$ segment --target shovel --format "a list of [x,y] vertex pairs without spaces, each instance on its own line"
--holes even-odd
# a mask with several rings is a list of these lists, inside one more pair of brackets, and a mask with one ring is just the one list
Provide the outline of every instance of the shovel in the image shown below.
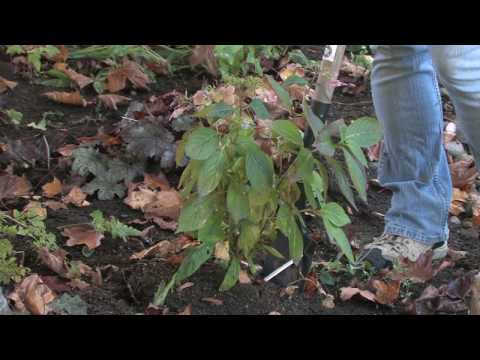
[[[312,98],[311,107],[313,113],[324,123],[332,102],[332,99],[345,51],[347,45],[326,45],[320,66],[319,73],[316,84],[315,92]],[[263,280],[267,282],[273,279],[281,286],[285,286],[294,281],[296,277],[291,268],[294,262],[290,260],[280,265],[277,260],[269,255],[266,260],[264,270],[267,274]],[[306,227],[301,227],[304,243],[304,254],[299,264],[299,268],[302,275],[306,276],[310,271],[315,250],[315,242],[309,237]],[[288,239],[281,234],[273,244],[283,256],[288,255]],[[304,141],[304,146],[308,148],[312,146],[315,140],[315,135],[313,132],[311,123],[305,130]],[[304,196],[299,200],[301,208],[305,208],[305,203]],[[291,270],[286,272],[287,268]]]

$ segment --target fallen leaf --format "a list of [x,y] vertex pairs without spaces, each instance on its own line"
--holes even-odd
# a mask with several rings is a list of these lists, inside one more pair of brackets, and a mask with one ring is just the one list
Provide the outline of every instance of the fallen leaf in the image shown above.
[[68,284],[57,276],[41,276],[42,281],[52,290],[57,293],[61,293],[71,291],[72,289]]
[[194,283],[192,282],[187,282],[183,284],[177,288],[177,292],[180,292],[184,290],[193,286],[194,286]]
[[28,310],[32,315],[46,315],[49,311],[48,304],[53,301],[56,297],[54,293],[42,280],[38,274],[32,274],[24,279],[21,283],[16,285],[14,291],[7,297],[14,301],[16,309],[20,311]]
[[74,150],[78,149],[78,145],[72,144],[68,144],[61,147],[56,150],[56,151],[63,156],[68,157],[72,155]]
[[205,66],[210,74],[214,76],[218,76],[218,63],[216,58],[214,52],[215,45],[195,45],[194,49],[190,58],[190,62],[191,66],[196,66],[201,64]]
[[460,251],[449,248],[447,253],[447,257],[454,262],[458,261],[467,257],[468,252],[464,251]]
[[298,288],[298,286],[297,286],[291,285],[293,286],[288,286],[280,291],[280,297],[288,296],[290,298],[294,295]]
[[58,249],[52,252],[51,252],[45,247],[39,248],[37,252],[41,261],[51,270],[63,277],[67,277],[69,270],[67,263],[67,259],[66,258],[68,254],[64,249]]
[[[413,282],[417,283],[421,283],[429,280],[433,278],[435,274],[432,258],[433,258],[433,252],[431,250],[427,252],[422,254],[416,261],[412,261],[408,259],[404,258],[400,261],[402,267],[401,272],[401,276],[409,279]],[[399,279],[393,279],[396,280],[401,280]]]
[[89,205],[91,204],[86,201],[87,195],[81,189],[80,187],[76,186],[74,186],[67,195],[63,198],[63,202],[66,204],[72,204],[78,207],[84,207]]
[[65,227],[62,233],[65,237],[68,237],[66,244],[66,246],[70,246],[85,245],[91,250],[96,248],[101,245],[101,241],[104,237],[104,235],[97,232],[93,226],[89,224],[83,224],[81,225],[74,225]]
[[56,211],[62,209],[68,209],[68,207],[63,203],[58,201],[48,200],[44,202],[44,205],[48,207],[48,208]]
[[183,311],[179,312],[178,315],[192,315],[192,305],[190,304],[186,306]]
[[44,93],[44,95],[53,101],[57,102],[62,104],[71,105],[86,107],[88,104],[86,100],[82,97],[78,91],[74,92],[63,92],[53,91],[55,92],[50,92]]
[[342,301],[345,301],[350,299],[354,296],[358,294],[362,296],[364,298],[370,301],[375,302],[376,298],[375,299],[375,294],[367,290],[362,290],[358,288],[350,287],[343,287],[339,290],[341,291],[340,297]]
[[11,90],[15,88],[17,85],[17,83],[12,81],[10,81],[0,76],[0,95],[8,90]]
[[163,173],[160,173],[157,175],[144,174],[144,181],[147,186],[151,189],[154,190],[159,189],[163,191],[170,190],[171,188],[169,181]]
[[113,94],[105,94],[101,95],[98,95],[98,98],[103,105],[109,109],[118,110],[117,104],[118,105],[120,105],[125,103],[131,100],[130,98],[124,96]]
[[251,284],[252,282],[248,274],[245,270],[240,270],[239,277],[239,283],[242,284]]
[[165,103],[161,96],[152,96],[149,101],[149,102],[146,106],[147,111],[151,113],[152,115],[156,116],[163,115],[167,113],[169,109],[167,105]]
[[50,198],[54,197],[62,192],[63,188],[62,182],[58,179],[59,178],[54,177],[54,180],[42,186],[43,194],[46,197]]
[[307,275],[304,288],[304,291],[307,298],[311,298],[318,294],[318,290],[320,287],[320,285],[317,279],[316,272],[312,271]]
[[177,190],[172,189],[167,191],[161,191],[156,194],[154,200],[146,205],[145,204],[144,210],[145,214],[151,216],[166,218],[173,220],[177,220],[180,215],[180,211],[182,206],[182,200],[180,195]]
[[174,231],[177,229],[178,223],[175,221],[167,221],[160,217],[151,216],[147,216],[149,220],[153,221],[156,224],[162,229],[165,230],[169,230]]
[[138,88],[148,90],[150,89],[147,85],[150,81],[147,75],[143,71],[138,64],[125,58],[123,64],[118,68],[111,71],[107,77],[106,89],[111,93],[115,93],[122,90],[126,87],[126,80],[128,79],[132,84],[134,88]]
[[473,185],[475,181],[475,179],[478,175],[477,171],[473,165],[473,161],[460,160],[449,165],[453,187],[456,188],[463,189],[469,187]]
[[182,263],[185,257],[185,254],[183,253],[179,254],[176,254],[172,255],[166,259],[167,263],[168,263],[173,266],[176,266]]
[[375,300],[379,303],[385,305],[391,305],[398,299],[400,292],[400,281],[396,280],[386,282],[379,280],[375,280],[371,283],[376,290],[375,296]]
[[29,195],[31,190],[31,185],[27,179],[23,176],[21,177],[13,175],[8,174],[0,176],[0,201],[4,199],[11,199],[16,197],[25,196]]
[[82,89],[87,86],[93,83],[94,81],[93,79],[77,72],[72,69],[70,69],[66,63],[56,63],[53,68],[67,75],[70,80],[77,84],[80,89]]
[[65,63],[67,60],[69,56],[69,52],[68,48],[64,45],[56,45],[57,49],[59,49],[59,53],[58,53],[51,59],[55,62],[61,63]]
[[163,240],[147,249],[141,251],[134,254],[129,258],[132,260],[137,260],[142,259],[148,256],[157,255],[163,257],[174,252],[175,251],[175,247],[171,242],[167,240]]
[[215,250],[214,254],[215,258],[221,260],[226,261],[230,260],[229,249],[229,242],[227,241],[220,241],[215,244]]
[[322,307],[329,309],[331,309],[335,308],[335,303],[334,299],[335,299],[333,295],[329,294],[328,293],[324,299],[323,299],[321,303]]
[[219,306],[223,305],[223,301],[222,300],[210,297],[206,297],[201,299],[202,301],[207,302],[214,305]]
[[187,235],[183,234],[182,234],[172,241],[175,245],[176,252],[179,252],[187,248],[198,244],[199,242],[194,240],[193,238]]
[[68,286],[75,289],[83,290],[90,287],[90,286],[91,285],[86,282],[77,278],[75,279],[74,279],[69,282],[68,281]]
[[202,106],[207,104],[210,100],[207,92],[203,90],[198,90],[192,97],[193,104],[196,106]]
[[31,201],[23,208],[22,213],[30,212],[35,214],[42,220],[46,219],[47,215],[47,210],[43,207],[41,203],[36,201]]
[[124,201],[125,204],[136,210],[140,210],[144,211],[145,206],[151,203],[155,200],[156,196],[156,192],[146,188],[145,186],[139,186],[135,184],[130,184],[128,188],[128,193],[127,197]]
[[474,278],[472,284],[472,294],[470,302],[470,314],[473,315],[480,315],[480,273],[478,273]]

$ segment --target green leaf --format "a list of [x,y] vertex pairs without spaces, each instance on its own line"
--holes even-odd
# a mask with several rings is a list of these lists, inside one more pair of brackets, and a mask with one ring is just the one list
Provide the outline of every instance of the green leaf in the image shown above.
[[350,223],[350,219],[349,218],[342,207],[338,203],[331,202],[324,205],[321,209],[321,213],[323,218],[331,222],[334,226],[341,227],[346,225]]
[[360,164],[350,153],[347,149],[343,149],[344,154],[347,165],[348,170],[354,186],[358,193],[361,199],[366,202],[367,200],[367,191],[366,193],[367,181],[366,176],[363,169]]
[[260,99],[254,99],[249,103],[250,108],[254,111],[258,118],[263,119],[267,119],[271,118],[271,114],[270,113],[264,104]]
[[225,153],[222,151],[218,151],[213,154],[206,160],[202,164],[199,172],[198,183],[198,191],[201,197],[207,195],[215,190],[219,184],[221,180],[224,175],[225,161],[226,163]]
[[114,218],[109,221],[109,228],[111,235],[113,239],[119,238],[126,242],[129,237],[137,237],[142,235],[142,232],[121,222],[118,219]]
[[306,100],[304,100],[302,104],[303,111],[306,119],[315,137],[316,138],[324,126],[324,124],[320,118],[314,114],[311,108],[308,104]]
[[16,125],[20,125],[23,119],[23,113],[20,112],[13,109],[8,109],[10,110],[6,110],[5,112],[11,121],[13,123]]
[[248,152],[246,158],[245,163],[246,175],[252,186],[254,188],[258,189],[271,188],[273,184],[273,178],[274,172],[272,159],[265,154],[264,152],[257,148],[253,151]]
[[176,281],[176,274],[174,274],[168,284],[166,285],[164,281],[161,281],[161,282],[156,291],[154,295],[154,298],[152,304],[155,306],[163,306],[170,290],[175,285]]
[[187,278],[197,271],[212,255],[213,251],[213,245],[207,244],[203,244],[194,248],[190,248],[187,250],[187,254],[185,258],[176,273],[176,283],[180,282]]
[[293,261],[297,264],[301,259],[303,255],[303,237],[298,226],[295,215],[291,209],[285,204],[282,204],[279,209],[277,216],[276,224],[280,231],[288,238],[289,242],[289,254]]
[[215,209],[215,205],[214,198],[212,194],[204,197],[198,197],[186,203],[182,209],[178,222],[178,226],[177,233],[184,232],[188,232],[198,230],[204,226]]
[[359,146],[364,148],[372,146],[378,143],[382,137],[382,133],[380,125],[377,119],[372,117],[362,117],[352,122],[350,126],[346,130],[345,137],[344,141],[349,143],[354,142]]
[[298,164],[298,173],[301,178],[304,179],[309,176],[310,176],[314,168],[314,159],[312,154],[311,151],[307,150],[308,149],[302,147],[299,152],[296,160]]
[[225,291],[229,290],[238,282],[240,271],[240,262],[238,258],[232,258],[230,262],[230,264],[223,281],[219,289],[219,291]]
[[223,103],[225,102],[222,102],[214,104],[211,110],[208,115],[208,118],[214,119],[227,118],[233,114],[235,109],[230,105]]
[[280,259],[284,259],[285,257],[276,249],[270,246],[266,245],[262,245],[262,248],[273,256]]
[[298,127],[294,123],[289,120],[277,120],[272,122],[272,132],[277,135],[296,145],[301,146],[303,145],[303,137]]
[[186,196],[190,194],[198,179],[200,168],[202,162],[198,160],[191,160],[187,166],[182,173],[179,182],[179,188],[182,188],[182,196],[186,197]]
[[219,138],[216,132],[210,128],[200,127],[193,131],[189,137],[185,148],[187,156],[188,156],[192,159],[201,160],[205,160],[209,158],[214,152],[218,150],[219,144]]
[[211,216],[207,222],[198,232],[198,240],[202,242],[207,244],[212,245],[216,243],[225,239],[225,234],[224,230],[222,226],[222,219],[218,216]]
[[282,104],[288,108],[286,109],[290,109],[292,106],[292,101],[289,94],[288,93],[281,85],[270,76],[267,76],[268,81],[279,98]]
[[256,244],[260,239],[260,234],[261,230],[259,225],[243,220],[240,226],[240,235],[238,239],[238,248],[242,251],[245,256],[249,256]]
[[353,264],[355,261],[350,244],[344,232],[341,228],[335,226],[328,220],[324,219],[323,222],[327,233],[330,239],[336,243],[339,247],[342,252],[347,258]]
[[350,183],[347,176],[345,172],[339,163],[335,160],[331,158],[327,158],[327,161],[332,168],[339,187],[341,192],[345,197],[352,207],[357,210],[356,203],[355,205],[353,192],[350,186]]
[[366,158],[361,147],[356,144],[355,142],[347,142],[345,144],[358,161],[364,166],[368,166],[368,163]]
[[308,81],[305,79],[297,75],[292,75],[286,79],[282,84],[283,86],[287,86],[295,84],[301,86],[308,85]]
[[107,172],[101,176],[95,178],[89,183],[82,187],[82,191],[92,196],[97,191],[97,196],[99,200],[112,200],[116,195],[120,198],[124,198],[126,188],[122,183],[118,183],[118,179],[111,172]]
[[232,181],[228,187],[227,196],[227,207],[228,211],[232,218],[235,224],[238,224],[240,221],[249,217],[250,213],[249,201],[246,186],[239,184],[238,182]]
[[318,199],[319,203],[323,203],[325,189],[324,186],[324,181],[320,175],[317,171],[312,171],[310,176],[306,177],[304,181],[310,186],[311,191],[312,191],[314,196]]

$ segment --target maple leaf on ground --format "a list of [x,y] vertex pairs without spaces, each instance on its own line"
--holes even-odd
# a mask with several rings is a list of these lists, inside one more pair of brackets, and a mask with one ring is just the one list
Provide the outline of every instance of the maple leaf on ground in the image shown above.
[[38,274],[32,274],[24,279],[21,283],[16,285],[14,291],[7,297],[13,301],[14,301],[16,309],[23,312],[26,310],[35,315],[46,315],[49,311],[48,304],[53,301],[56,297],[55,293],[44,283]]
[[120,105],[125,103],[131,100],[130,98],[124,96],[113,94],[101,94],[103,95],[98,95],[98,98],[103,105],[109,109],[118,110],[117,104],[118,105]]
[[75,149],[76,150],[79,146],[80,145],[71,144],[67,144],[57,149],[56,152],[60,154],[65,157],[68,157],[72,155]]
[[145,206],[150,203],[154,201],[156,196],[156,192],[151,190],[147,188],[141,184],[130,184],[128,188],[128,194],[124,201],[125,204],[136,210],[140,210],[144,211]]
[[140,66],[136,63],[127,59],[126,58],[121,66],[113,70],[108,74],[106,88],[109,92],[114,93],[118,92],[122,90],[126,87],[126,83],[127,79],[128,79],[134,88],[149,90],[148,84],[150,83],[150,79],[143,71]]
[[104,237],[104,235],[96,231],[92,225],[88,224],[83,224],[81,225],[74,225],[65,227],[62,233],[67,238],[66,246],[86,245],[91,251],[101,245],[101,241]]
[[78,207],[84,207],[90,205],[86,200],[87,196],[78,186],[74,186],[67,195],[63,198],[63,202],[66,204],[72,204]]
[[52,290],[57,293],[62,293],[67,292],[72,290],[72,287],[68,285],[68,283],[64,281],[57,276],[40,276],[43,282]]
[[78,91],[74,92],[65,92],[53,91],[55,92],[50,92],[44,93],[45,96],[55,102],[67,105],[70,105],[86,107],[89,103],[82,97]]
[[58,201],[48,200],[44,202],[44,205],[50,209],[54,210],[55,211],[62,209],[68,209],[68,207],[63,203]]
[[127,151],[141,157],[150,158],[161,157],[161,158],[165,157],[165,153],[170,152],[174,155],[175,145],[174,147],[175,138],[171,132],[159,125],[148,123],[137,122],[122,131],[122,137],[127,144]]
[[46,184],[42,186],[43,194],[46,197],[50,198],[54,197],[62,192],[63,188],[62,182],[58,179],[59,178],[54,177],[53,181]]
[[12,81],[10,81],[0,76],[0,95],[8,90],[13,90],[17,85],[17,83]]
[[65,63],[67,60],[69,56],[69,52],[68,48],[64,45],[56,45],[56,46],[59,51],[56,55],[52,57],[52,60],[57,63]]
[[21,177],[8,174],[0,175],[0,201],[4,199],[10,199],[22,196],[26,196],[30,194],[31,189],[31,185],[27,179],[23,176]]
[[154,200],[150,203],[146,205],[144,209],[147,216],[150,216],[166,218],[173,220],[178,220],[180,213],[182,205],[182,200],[180,195],[178,191],[173,189],[171,190],[158,192]]
[[400,281],[396,280],[386,282],[379,280],[373,280],[372,285],[376,290],[375,296],[375,300],[379,303],[385,305],[391,305],[398,299],[400,292]]
[[156,175],[146,174],[144,176],[144,181],[147,186],[151,189],[156,190],[154,189],[166,190],[170,190],[171,186],[166,176],[161,171],[160,173]]
[[80,89],[82,89],[87,86],[93,83],[94,81],[93,79],[77,72],[72,69],[70,69],[66,63],[56,63],[53,68],[65,74],[72,81],[77,84]]
[[147,219],[152,221],[156,224],[162,229],[165,230],[169,230],[174,231],[177,229],[178,225],[179,224],[175,221],[169,221],[162,219],[164,218],[149,215],[145,215]]
[[26,212],[34,213],[38,218],[42,220],[46,219],[47,215],[47,210],[43,207],[41,203],[36,201],[31,201],[23,208],[22,213],[28,213]]

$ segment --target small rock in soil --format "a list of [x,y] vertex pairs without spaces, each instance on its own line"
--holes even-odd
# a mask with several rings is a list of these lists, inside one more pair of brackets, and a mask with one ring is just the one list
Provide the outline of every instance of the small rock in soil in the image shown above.
[[459,225],[461,224],[461,220],[457,217],[456,216],[452,216],[450,219],[450,223],[455,225]]

